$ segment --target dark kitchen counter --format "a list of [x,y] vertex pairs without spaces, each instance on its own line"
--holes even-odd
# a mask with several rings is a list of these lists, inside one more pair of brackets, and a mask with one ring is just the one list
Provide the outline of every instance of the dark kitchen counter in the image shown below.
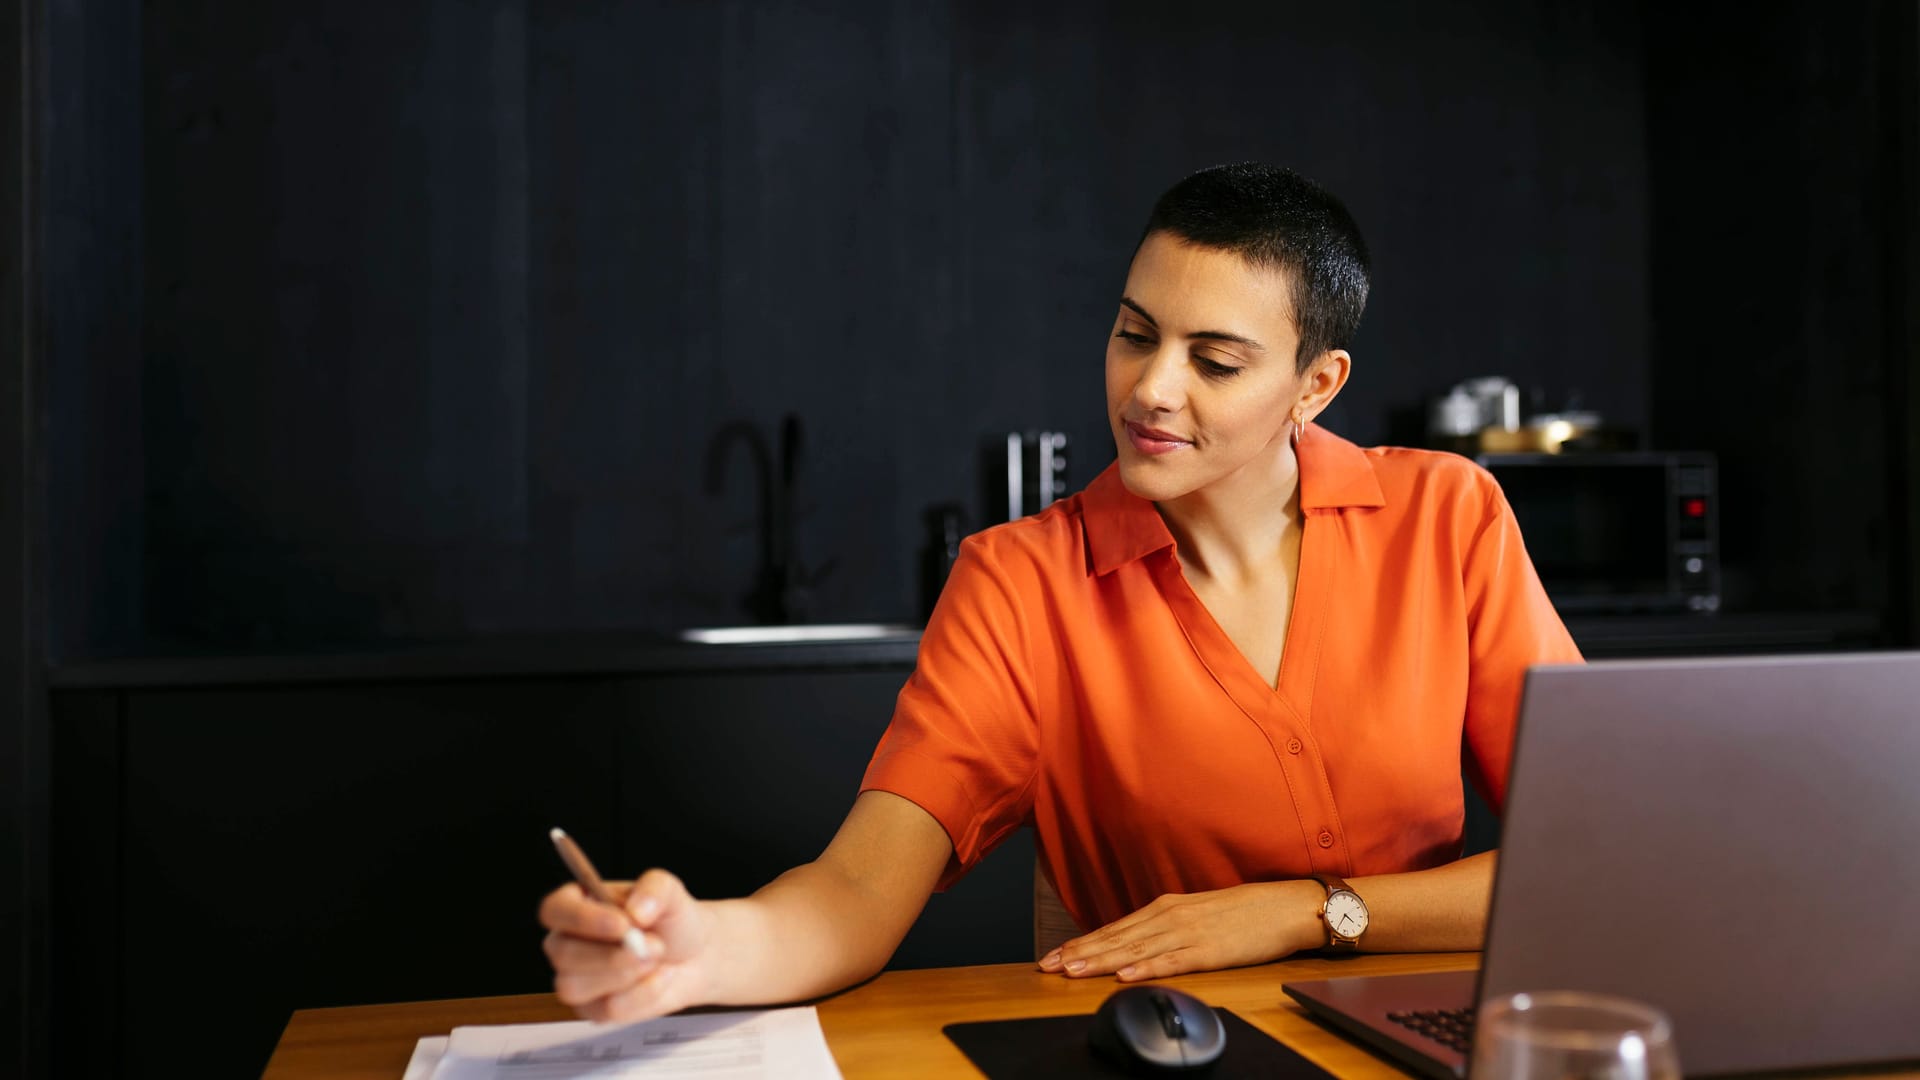
[[865,640],[747,645],[692,644],[664,634],[616,634],[481,638],[459,642],[400,644],[355,651],[273,655],[142,657],[52,666],[48,685],[57,690],[238,685],[456,680],[621,674],[664,674],[739,671],[912,669],[918,651],[918,631]]
[[1871,611],[1821,611],[1817,612],[1744,612],[1711,614],[1629,615],[1584,615],[1565,618],[1568,629],[1588,659],[1642,656],[1718,655],[1870,649],[1881,645],[1882,620]]
[[[48,681],[55,690],[319,683],[377,682],[745,671],[912,670],[920,634],[908,631],[891,637],[854,641],[748,645],[693,644],[665,635],[629,634],[484,638],[461,642],[386,646],[351,652],[272,655],[142,657],[53,666]],[[1566,619],[1571,632],[1588,658],[1814,651],[1869,648],[1879,645],[1880,619],[1869,611],[1577,616]]]

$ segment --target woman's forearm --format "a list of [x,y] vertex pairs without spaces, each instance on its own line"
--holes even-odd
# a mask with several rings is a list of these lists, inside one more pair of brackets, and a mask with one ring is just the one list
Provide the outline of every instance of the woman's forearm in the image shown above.
[[1368,907],[1369,921],[1359,947],[1368,952],[1408,952],[1474,950],[1482,948],[1497,852],[1486,852],[1441,866],[1420,871],[1348,879],[1348,884]]
[[[720,954],[710,1000],[716,1004],[763,1004],[807,999],[830,993],[868,978],[882,969],[918,911],[902,912],[866,893],[830,868],[817,862],[795,867],[747,898],[713,902],[716,951]],[[905,925],[895,925],[904,914]]]
[[880,972],[919,914],[953,851],[943,827],[917,805],[888,792],[870,791],[860,795],[837,835],[817,860],[789,870],[747,898],[711,902],[713,962],[706,1000],[716,1004],[756,1004],[807,999],[835,991]]
[[[1320,882],[1310,879],[1286,879],[1195,893],[1166,895],[1124,917],[1067,942],[1041,959],[1040,969],[1078,978],[1117,974],[1123,982],[1269,961],[1321,947],[1328,939],[1319,911],[1327,893]],[[1369,926],[1360,939],[1360,949],[1379,952],[1450,951],[1480,949],[1496,856],[1490,853],[1424,871],[1348,879],[1347,883],[1369,907]]]

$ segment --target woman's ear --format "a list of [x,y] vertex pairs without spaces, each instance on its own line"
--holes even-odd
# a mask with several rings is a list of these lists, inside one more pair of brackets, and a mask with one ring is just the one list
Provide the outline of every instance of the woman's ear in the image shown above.
[[1307,419],[1311,420],[1324,412],[1347,382],[1352,362],[1350,354],[1345,349],[1331,349],[1314,361],[1302,378],[1300,410]]

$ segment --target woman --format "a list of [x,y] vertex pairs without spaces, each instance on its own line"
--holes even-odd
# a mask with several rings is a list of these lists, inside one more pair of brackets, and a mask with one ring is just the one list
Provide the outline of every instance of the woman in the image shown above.
[[[594,1020],[634,1020],[698,1004],[770,1003],[827,994],[879,971],[927,900],[1022,824],[1033,826],[1042,867],[1084,933],[1040,959],[1043,972],[1133,980],[1266,961],[1316,947],[1408,952],[1479,947],[1496,854],[1461,859],[1461,761],[1495,809],[1501,807],[1520,682],[1527,665],[1580,658],[1539,585],[1506,502],[1486,473],[1457,456],[1389,448],[1363,450],[1311,424],[1345,385],[1368,282],[1364,243],[1338,200],[1288,171],[1243,164],[1207,170],[1180,182],[1157,203],[1128,275],[1106,354],[1107,403],[1119,459],[1084,491],[1038,515],[969,538],[923,638],[918,661],[846,820],[824,853],[743,900],[695,901],[668,872],[651,870],[623,892],[626,915],[563,886],[541,906],[558,997]],[[619,947],[629,916],[653,946],[645,960]]]

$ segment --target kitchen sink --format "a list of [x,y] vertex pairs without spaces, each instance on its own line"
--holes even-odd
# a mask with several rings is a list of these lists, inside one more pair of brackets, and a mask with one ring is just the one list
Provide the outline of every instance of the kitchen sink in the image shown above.
[[917,638],[920,632],[919,627],[903,624],[869,623],[848,624],[810,624],[737,626],[688,629],[678,632],[679,639],[703,644],[734,645],[850,642]]

